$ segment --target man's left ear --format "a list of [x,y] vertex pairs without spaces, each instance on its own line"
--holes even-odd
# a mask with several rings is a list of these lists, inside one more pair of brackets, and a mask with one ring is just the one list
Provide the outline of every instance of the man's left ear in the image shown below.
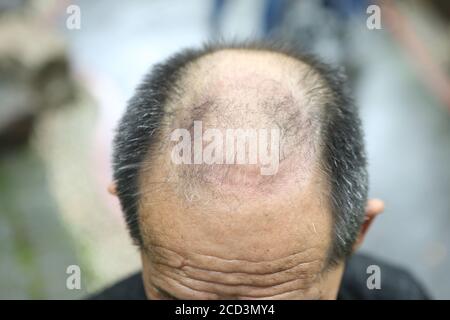
[[366,206],[364,222],[362,223],[360,231],[356,241],[353,247],[353,251],[356,251],[361,245],[366,235],[368,230],[375,218],[377,216],[384,211],[384,201],[377,199],[369,199]]
[[117,196],[117,188],[115,183],[113,182],[109,184],[107,190],[111,195]]

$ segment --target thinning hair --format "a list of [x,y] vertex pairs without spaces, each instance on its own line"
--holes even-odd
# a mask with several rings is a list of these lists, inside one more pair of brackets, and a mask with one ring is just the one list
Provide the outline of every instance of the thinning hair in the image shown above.
[[[298,48],[274,42],[250,42],[248,43],[231,43],[209,44],[197,49],[186,49],[172,56],[162,63],[156,65],[139,86],[130,101],[117,129],[114,141],[113,163],[114,179],[117,187],[117,191],[131,236],[138,245],[143,246],[143,241],[139,223],[139,208],[140,192],[139,176],[149,157],[158,152],[161,138],[161,132],[173,124],[179,112],[168,107],[175,97],[183,96],[189,89],[182,80],[188,74],[193,72],[192,64],[210,54],[228,49],[275,53],[294,59],[307,67],[307,72],[303,71],[298,90],[306,90],[306,100],[312,111],[306,115],[288,111],[297,110],[293,99],[285,99],[272,104],[268,109],[279,118],[277,123],[281,126],[284,132],[293,136],[293,141],[305,141],[298,136],[311,135],[310,139],[320,144],[320,166],[330,188],[329,203],[332,212],[334,237],[330,251],[329,260],[331,264],[336,264],[350,254],[364,217],[364,210],[367,197],[368,181],[364,143],[359,114],[346,85],[346,78],[342,73],[323,63],[311,55],[304,53]],[[217,101],[208,100],[188,110],[188,122],[204,117],[217,105]],[[318,130],[313,130],[304,124],[309,121],[317,124]],[[199,175],[183,175],[191,180]]]

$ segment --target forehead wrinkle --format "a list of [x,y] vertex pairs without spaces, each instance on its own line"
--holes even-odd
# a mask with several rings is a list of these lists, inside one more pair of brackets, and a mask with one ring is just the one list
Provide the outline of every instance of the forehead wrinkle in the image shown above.
[[311,281],[321,275],[314,271],[321,268],[320,267],[323,262],[320,260],[313,260],[299,263],[299,264],[281,271],[277,271],[273,273],[253,274],[242,272],[224,272],[207,270],[186,265],[180,268],[175,268],[163,262],[153,259],[149,259],[152,263],[155,270],[160,270],[164,273],[165,272],[174,273],[178,275],[196,280],[212,283],[232,286],[243,285],[251,287],[267,287],[275,285],[279,285],[297,279],[302,279],[306,281]]
[[171,282],[176,284],[178,290],[182,289],[201,294],[215,294],[217,299],[221,297],[234,298],[244,297],[251,298],[261,298],[288,294],[292,292],[300,292],[309,290],[315,286],[316,282],[320,280],[320,273],[323,268],[323,260],[319,258],[306,259],[305,254],[314,257],[314,253],[308,250],[276,259],[260,261],[237,260],[193,253],[181,254],[173,250],[158,246],[152,245],[145,255],[152,266],[147,274],[149,278],[156,277],[163,283]]
[[235,296],[244,296],[260,297],[278,295],[293,291],[309,289],[314,283],[318,276],[314,275],[307,277],[297,277],[277,284],[265,285],[248,285],[240,283],[231,285],[210,281],[211,280],[206,281],[186,276],[173,270],[167,269],[168,270],[155,269],[158,273],[163,275],[176,281],[180,284],[194,290],[218,294],[218,295]]
[[[198,269],[227,273],[241,273],[265,275],[285,271],[299,265],[321,260],[322,256],[322,250],[314,247],[298,252],[293,253],[287,256],[271,259],[254,260],[236,259],[229,259],[221,257],[193,252],[182,253],[163,246],[152,244],[146,244],[147,251],[146,252],[148,259],[175,268],[183,269],[185,267],[192,267]],[[318,271],[322,271],[320,267]]]
[[[289,269],[271,274],[252,274],[236,272],[230,273],[224,273],[216,271],[195,270],[192,268],[182,268],[179,273],[191,279],[220,285],[235,286],[245,286],[249,288],[265,288],[282,284],[296,280],[300,280],[300,279],[306,283],[311,282],[318,277],[318,274],[311,272],[308,268],[307,264],[314,264],[319,261],[310,261],[312,262],[303,263]],[[177,273],[178,269],[174,269],[173,272]]]

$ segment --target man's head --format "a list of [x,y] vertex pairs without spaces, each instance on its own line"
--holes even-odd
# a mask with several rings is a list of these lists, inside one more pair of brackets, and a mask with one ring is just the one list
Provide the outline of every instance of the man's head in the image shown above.
[[114,192],[119,196],[131,235],[141,250],[146,291],[150,298],[212,299],[257,298],[301,299],[335,298],[345,260],[361,240],[374,216],[382,210],[381,203],[373,202],[365,209],[367,201],[367,178],[365,152],[358,113],[345,88],[344,78],[337,72],[292,48],[285,48],[270,44],[209,45],[201,49],[183,51],[154,68],[137,90],[119,126],[115,141],[114,158]]

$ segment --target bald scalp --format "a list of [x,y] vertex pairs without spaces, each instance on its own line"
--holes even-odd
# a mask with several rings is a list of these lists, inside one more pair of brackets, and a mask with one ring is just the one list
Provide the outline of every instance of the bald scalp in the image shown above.
[[[313,173],[318,174],[320,170],[318,164],[320,153],[320,114],[324,99],[329,95],[324,81],[312,67],[303,62],[281,53],[260,50],[238,49],[224,49],[203,56],[185,66],[167,103],[158,149],[159,153],[153,156],[152,163],[167,164],[152,167],[167,174],[165,181],[178,191],[179,195],[188,201],[213,195],[225,196],[232,194],[234,198],[260,194],[262,196],[286,191],[286,186],[301,188],[304,183]],[[187,130],[191,139],[201,139],[202,149],[207,148],[210,141],[206,141],[194,131],[194,124],[202,122],[202,133],[212,129],[221,136],[221,145],[214,152],[223,154],[223,160],[218,163],[195,163],[193,153],[190,157],[191,164],[174,164],[170,159],[171,151],[178,142],[170,137],[173,132],[181,128]],[[274,172],[266,175],[260,170],[263,165],[260,157],[255,156],[252,163],[252,152],[258,151],[270,154],[277,153],[279,164]],[[244,157],[247,163],[226,163],[227,152],[233,152],[232,159],[238,159],[239,142],[245,149]],[[277,148],[270,146],[271,138],[273,143],[275,129],[280,133]],[[260,133],[267,134],[267,151],[260,143],[263,137]],[[192,140],[189,148],[194,154],[195,144]],[[256,138],[253,146],[261,150],[252,150],[252,138]]]

